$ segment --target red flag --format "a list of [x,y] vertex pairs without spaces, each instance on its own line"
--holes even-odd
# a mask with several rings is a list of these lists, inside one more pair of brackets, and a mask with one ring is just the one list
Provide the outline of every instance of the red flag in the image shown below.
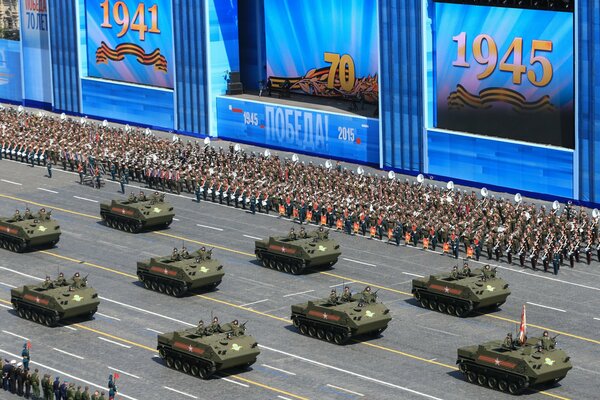
[[115,381],[119,379],[120,375],[118,373],[115,373],[114,372],[113,377]]
[[31,342],[29,341],[27,341],[27,345],[26,346],[29,351],[31,348]]
[[526,339],[526,328],[527,330],[526,323],[526,309],[525,305],[523,305],[521,317],[521,322],[519,330],[519,334],[518,339],[520,344],[522,345],[525,343]]

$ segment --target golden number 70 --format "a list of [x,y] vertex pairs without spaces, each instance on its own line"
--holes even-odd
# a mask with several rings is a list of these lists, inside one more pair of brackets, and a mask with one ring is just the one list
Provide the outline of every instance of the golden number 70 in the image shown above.
[[[498,47],[495,41],[490,35],[484,34],[480,34],[473,39],[472,47],[473,57],[478,64],[486,66],[483,72],[477,75],[478,80],[482,80],[490,76],[497,68],[502,71],[513,73],[513,83],[517,85],[521,85],[523,74],[527,73],[527,78],[534,86],[541,87],[548,85],[551,81],[553,77],[553,68],[552,64],[548,58],[537,53],[542,52],[552,52],[553,48],[553,41],[536,40],[532,40],[531,51],[529,62],[529,69],[523,63],[523,38],[517,37],[512,41],[507,50],[501,59],[498,67]],[[456,67],[469,68],[472,66],[467,62],[467,49],[466,51],[467,36],[466,32],[462,32],[458,35],[453,37],[453,41],[458,43],[457,59],[451,64]],[[538,78],[534,69],[532,68],[535,64],[539,64],[542,68],[542,75]],[[512,56],[512,63],[508,62]]]
[[151,25],[149,29],[145,22],[146,12],[146,7],[144,3],[139,3],[132,18],[128,5],[123,1],[116,1],[113,5],[111,9],[109,0],[106,0],[100,4],[103,11],[103,22],[101,25],[102,28],[112,28],[111,17],[115,24],[121,27],[120,31],[117,35],[119,38],[125,35],[130,30],[139,32],[140,41],[144,41],[146,32],[151,33],[156,33],[160,34],[160,30],[158,26],[158,5],[155,4],[147,9],[151,17]]
[[335,80],[336,72],[339,76],[339,79],[342,90],[349,92],[353,90],[355,83],[355,66],[354,61],[351,56],[347,54],[340,56],[340,54],[326,52],[324,55],[324,61],[331,64],[328,76],[327,88],[331,89],[335,88]]

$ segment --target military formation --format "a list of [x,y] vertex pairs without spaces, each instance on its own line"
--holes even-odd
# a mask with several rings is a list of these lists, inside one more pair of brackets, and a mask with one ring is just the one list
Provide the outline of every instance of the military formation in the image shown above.
[[398,244],[402,241],[415,245],[425,242],[430,249],[446,245],[448,253],[458,258],[460,251],[473,258],[485,257],[536,269],[550,270],[557,274],[561,265],[573,266],[579,262],[591,263],[594,258],[600,261],[600,241],[598,233],[598,213],[593,216],[569,203],[561,211],[531,204],[515,203],[500,197],[482,197],[473,192],[450,190],[430,184],[415,184],[378,175],[362,174],[344,168],[338,163],[330,167],[237,150],[232,145],[227,149],[213,147],[197,141],[165,140],[139,129],[104,127],[99,124],[65,118],[43,117],[6,108],[0,115],[4,128],[0,138],[0,151],[4,157],[25,162],[43,164],[49,161],[70,171],[82,170],[86,174],[110,176],[112,180],[133,181],[146,184],[151,190],[193,193],[198,201],[208,200],[246,209],[252,212],[274,212],[302,223],[311,222],[337,228],[349,234],[360,234],[392,241]]
[[[451,184],[444,188],[385,177],[350,171],[338,164],[314,165],[264,154],[248,153],[232,146],[227,150],[196,142],[168,141],[136,129],[118,129],[69,119],[40,116],[4,109],[0,115],[4,127],[0,139],[2,157],[47,166],[50,178],[52,165],[95,176],[106,175],[121,182],[123,195],[130,180],[145,184],[154,192],[150,195],[131,193],[126,199],[100,205],[102,218],[109,227],[137,233],[144,227],[168,227],[175,213],[164,199],[164,191],[193,193],[198,203],[208,200],[255,212],[276,212],[282,217],[320,226],[314,231],[291,229],[287,235],[255,241],[255,254],[264,266],[297,275],[312,267],[332,267],[341,255],[340,247],[329,235],[330,229],[434,250],[439,246],[455,259],[464,251],[466,258],[504,260],[547,270],[551,264],[555,275],[564,261],[573,268],[583,252],[586,263],[591,264],[594,250],[600,262],[599,215],[596,211],[590,215],[582,208],[553,206],[551,210],[531,204],[457,190]],[[221,325],[217,316],[207,325],[201,320],[194,329],[158,335],[157,350],[167,366],[206,379],[218,370],[253,365],[259,352],[256,342],[237,320]],[[387,327],[391,317],[370,286],[354,295],[348,285],[340,295],[333,288],[328,297],[291,306],[292,322],[301,334],[341,345],[354,338],[365,336],[378,337]],[[413,280],[413,294],[421,306],[462,317],[477,309],[499,307],[509,295],[508,284],[496,276],[496,269],[489,266],[472,270],[466,262],[461,269],[456,266],[448,273]],[[184,247],[174,249],[169,256],[138,263],[138,277],[146,288],[179,297],[194,287],[196,273],[208,274],[210,265],[215,266],[212,288],[221,283],[222,267],[205,247],[191,253]],[[40,386],[45,400],[55,395],[55,400],[104,399],[104,393],[90,394],[88,389],[44,375],[40,381],[39,371],[29,372],[29,354],[19,365],[10,360],[2,366],[3,389],[27,397],[40,398]],[[482,376],[488,387],[514,393],[528,387],[520,381],[492,382],[493,376],[476,372],[482,355],[472,361],[473,350],[459,350],[459,363],[468,380]],[[47,291],[65,287],[70,292],[87,288],[87,279],[77,273],[69,280],[61,272],[55,281],[47,276],[40,288]],[[50,213],[42,209],[34,216],[27,208],[22,216],[18,209],[11,220],[50,220]],[[23,309],[13,301],[20,316],[52,326],[57,322]],[[552,339],[545,335],[531,347],[536,351],[558,351]],[[504,343],[506,349],[532,352],[522,340],[519,348],[508,336]],[[109,380],[109,398],[115,397],[116,384]],[[238,353],[226,355],[228,346]]]

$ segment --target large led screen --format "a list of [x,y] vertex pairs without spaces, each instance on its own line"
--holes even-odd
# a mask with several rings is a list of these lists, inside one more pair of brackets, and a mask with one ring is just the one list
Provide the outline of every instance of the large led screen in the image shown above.
[[436,112],[435,123],[437,128],[570,148],[574,148],[574,58],[573,13],[565,12],[440,3],[435,4],[435,26],[434,37]]
[[357,98],[372,102],[378,102],[378,45],[377,0],[371,0],[280,0],[265,0],[266,39],[267,55],[267,74],[276,85],[281,85],[287,80],[293,91],[319,96]]
[[174,77],[171,0],[149,0],[145,1],[133,0],[85,0],[87,40],[88,76],[93,77],[168,88],[173,88]]

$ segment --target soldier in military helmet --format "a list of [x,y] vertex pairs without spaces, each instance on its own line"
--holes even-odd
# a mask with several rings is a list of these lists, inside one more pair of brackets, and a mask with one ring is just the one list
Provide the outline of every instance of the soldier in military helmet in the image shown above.
[[512,333],[508,332],[504,342],[504,346],[507,348],[513,348],[513,340]]
[[137,199],[134,193],[132,191],[128,197],[128,201],[129,203],[133,203],[137,202]]
[[189,253],[186,247],[184,246],[183,245],[180,254],[183,259],[189,259],[190,257]]
[[79,271],[78,273],[77,271],[73,276],[72,279],[73,284],[71,285],[76,289],[80,289],[82,286],[82,282]]
[[307,233],[306,232],[304,227],[301,227],[299,234],[299,238],[304,239],[308,237]]
[[244,335],[245,331],[245,327],[242,325],[240,325],[238,320],[236,319],[234,319],[231,324],[232,331],[230,332],[235,336],[240,336]]
[[200,260],[206,260],[207,256],[206,248],[204,246],[198,251]]
[[48,219],[49,219],[49,213],[46,212],[45,208],[41,208],[38,213],[38,218],[42,221]]
[[222,333],[223,331],[219,323],[219,320],[217,316],[215,316],[212,321],[208,329],[210,333]]
[[545,330],[541,339],[541,344],[543,349],[546,350],[550,350],[555,348],[556,344],[556,341],[553,337],[552,339],[549,335],[549,331]]
[[341,301],[344,302],[348,302],[352,301],[352,294],[350,290],[349,286],[345,286],[344,289],[343,293],[341,297]]
[[462,274],[465,277],[470,277],[471,275],[471,270],[467,262],[466,261],[463,265]]
[[58,287],[63,286],[67,286],[67,282],[64,276],[64,272],[60,272],[57,279],[54,282],[54,286]]
[[295,231],[293,227],[292,227],[289,232],[288,234],[288,238],[291,240],[296,240],[297,237]]
[[29,208],[27,208],[26,207],[25,212],[23,216],[23,219],[28,220],[28,219],[32,219],[34,218]]
[[52,280],[51,280],[50,276],[46,276],[44,283],[42,284],[42,288],[44,289],[48,289],[52,288],[53,284]]
[[141,201],[146,201],[147,199],[145,193],[142,191],[141,190],[138,196],[138,201],[143,202]]
[[179,252],[177,248],[174,248],[172,252],[171,259],[172,261],[176,261],[180,260],[180,256]]
[[459,277],[459,275],[458,266],[454,265],[452,270],[450,276],[452,279],[458,279]]
[[336,289],[332,289],[328,298],[329,304],[333,305],[337,305],[338,303],[338,298],[337,294]]
[[207,334],[206,329],[206,328],[204,325],[204,324],[203,320],[199,320],[196,330],[196,334],[200,336],[203,336]]
[[19,210],[17,209],[13,215],[13,218],[11,218],[15,221],[22,221],[23,218],[22,217]]

